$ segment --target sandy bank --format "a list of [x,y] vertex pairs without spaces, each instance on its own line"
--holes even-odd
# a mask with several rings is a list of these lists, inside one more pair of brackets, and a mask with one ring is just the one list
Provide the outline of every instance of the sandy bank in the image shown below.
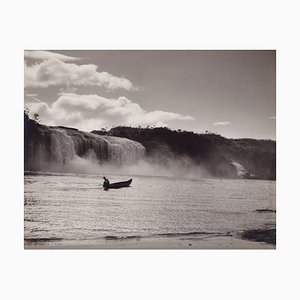
[[62,245],[58,242],[49,244],[44,243],[34,244],[25,244],[25,249],[276,249],[275,245],[269,243],[246,240],[230,236],[224,236],[220,237],[209,237],[205,238],[191,237],[174,237],[170,238],[166,237],[162,238],[136,238],[124,240],[100,240],[96,242],[87,244],[71,241]]

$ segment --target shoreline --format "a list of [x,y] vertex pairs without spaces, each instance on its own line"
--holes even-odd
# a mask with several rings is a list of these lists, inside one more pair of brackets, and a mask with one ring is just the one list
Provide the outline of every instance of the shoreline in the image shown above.
[[276,236],[276,232],[275,228],[270,230],[248,230],[241,233],[237,237],[233,235],[208,237],[159,237],[139,238],[139,237],[128,239],[101,239],[96,242],[84,243],[72,241],[68,241],[62,245],[60,242],[44,243],[24,243],[24,249],[27,250],[33,249],[37,250],[41,249],[48,250],[46,249],[77,250],[87,249],[94,250],[116,250],[120,249],[153,250],[188,250],[190,249],[197,250],[205,249],[218,250],[261,249],[276,249],[276,244],[270,242],[274,233]]

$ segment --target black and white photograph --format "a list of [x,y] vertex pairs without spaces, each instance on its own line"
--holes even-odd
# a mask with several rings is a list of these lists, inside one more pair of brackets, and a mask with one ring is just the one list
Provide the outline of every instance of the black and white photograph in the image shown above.
[[26,49],[24,56],[24,249],[276,249],[276,50],[56,50]]
[[1,143],[1,257],[1,299],[43,300],[78,299],[130,300],[181,299],[267,300],[300,299],[297,272],[300,268],[299,250],[299,103],[299,10],[297,1],[180,0],[172,1],[113,0],[61,1],[12,0],[1,2]]

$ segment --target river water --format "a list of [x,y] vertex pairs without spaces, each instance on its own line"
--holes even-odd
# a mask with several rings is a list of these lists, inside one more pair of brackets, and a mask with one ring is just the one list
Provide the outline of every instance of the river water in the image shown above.
[[61,247],[71,245],[95,245],[111,241],[134,239],[138,240],[156,237],[162,238],[181,237],[194,235],[201,236],[226,236],[250,229],[266,229],[275,228],[276,222],[275,181],[256,180],[192,179],[156,176],[136,176],[112,175],[108,177],[111,182],[133,179],[132,187],[106,191],[102,190],[102,177],[98,175],[47,173],[34,173],[26,172],[24,178],[24,230],[25,248],[53,247],[57,246]]

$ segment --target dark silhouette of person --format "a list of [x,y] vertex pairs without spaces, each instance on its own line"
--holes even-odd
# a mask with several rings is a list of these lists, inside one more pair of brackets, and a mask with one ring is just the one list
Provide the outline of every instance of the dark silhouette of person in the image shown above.
[[103,186],[106,190],[108,188],[110,183],[109,184],[109,180],[105,177],[103,177],[104,180],[103,185]]

